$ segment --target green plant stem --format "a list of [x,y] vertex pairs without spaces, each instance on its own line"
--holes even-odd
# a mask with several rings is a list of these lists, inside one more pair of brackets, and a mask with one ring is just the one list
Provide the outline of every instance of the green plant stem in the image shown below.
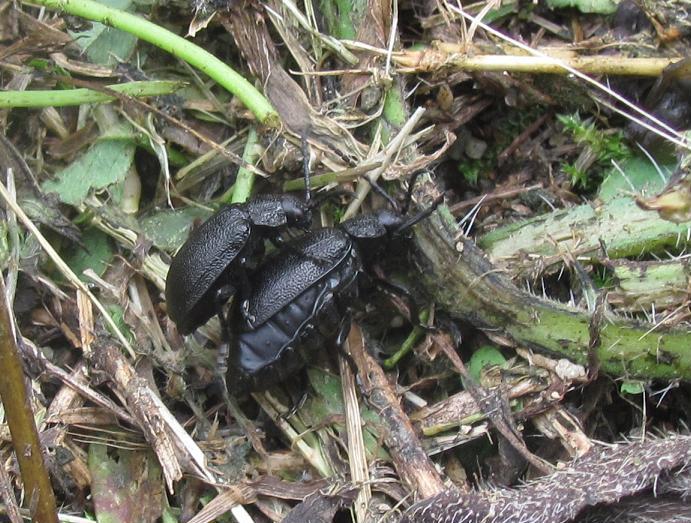
[[108,7],[91,0],[31,0],[30,3],[61,11],[122,30],[150,43],[183,60],[207,75],[238,98],[254,115],[260,123],[273,127],[278,125],[279,117],[269,102],[251,83],[209,52],[162,27],[134,14]]
[[[83,88],[58,90],[14,91],[0,91],[0,108],[30,108],[75,106],[84,104],[110,102],[115,98],[99,91]],[[108,86],[108,88],[123,94],[135,97],[144,97],[170,94],[181,88],[185,83],[176,81],[138,81]]]
[[687,301],[689,285],[691,285],[691,268],[688,258],[662,261],[631,262],[627,260],[612,262],[611,266],[613,271],[614,281],[614,286],[607,294],[608,302],[621,310],[632,312],[652,312],[654,306],[657,311],[673,309],[680,306]]
[[[241,165],[238,171],[232,192],[231,203],[241,203],[246,201],[251,194],[255,178],[255,174]],[[257,142],[257,134],[256,130],[253,126],[248,133],[247,139],[243,154],[243,165],[246,164],[254,165],[260,156],[261,152]]]
[[[382,162],[375,162],[336,172],[329,172],[310,177],[310,184],[313,189],[326,186],[332,184],[338,184],[355,180],[361,176],[382,166]],[[283,192],[296,191],[304,191],[305,187],[304,177],[285,181],[283,187]]]
[[657,325],[633,322],[614,315],[606,314],[600,323],[590,313],[549,300],[543,300],[514,286],[504,274],[491,265],[482,252],[472,241],[465,239],[456,240],[458,232],[451,217],[442,223],[440,211],[416,227],[416,240],[420,250],[420,265],[427,268],[423,274],[423,284],[439,305],[451,315],[496,333],[502,332],[523,346],[558,354],[582,364],[592,361],[589,356],[595,357],[601,370],[617,377],[637,377],[645,379],[691,379],[691,334]]
[[662,219],[656,212],[643,210],[630,197],[613,198],[602,205],[584,205],[557,211],[502,227],[478,238],[478,246],[485,250],[494,262],[509,270],[514,275],[526,275],[562,262],[564,254],[569,254],[579,260],[598,261],[598,257],[603,256],[602,247],[606,249],[606,256],[611,259],[639,255],[650,252],[660,251],[667,247],[682,247],[688,244],[689,223],[678,224]]
[[[419,325],[416,325],[404,341],[399,350],[383,362],[383,367],[387,370],[391,370],[398,364],[401,359],[411,351],[425,333],[425,329]],[[429,310],[424,310],[420,312],[419,321],[424,324],[429,318]]]
[[357,35],[352,18],[355,11],[364,9],[365,5],[363,2],[356,2],[341,0],[330,1],[324,0],[320,2],[321,11],[327,24],[329,34],[333,35],[338,38],[354,40]]
[[43,458],[43,453],[30,402],[26,392],[22,360],[13,332],[11,319],[6,299],[4,280],[0,276],[0,368],[4,374],[0,382],[0,398],[4,407],[12,439],[12,443],[19,466],[25,491],[25,500],[33,507],[32,520],[41,523],[58,523],[55,497]]

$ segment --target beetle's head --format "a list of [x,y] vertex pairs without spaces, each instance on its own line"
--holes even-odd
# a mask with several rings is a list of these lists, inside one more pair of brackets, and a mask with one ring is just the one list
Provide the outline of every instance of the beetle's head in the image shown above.
[[306,230],[310,228],[312,221],[312,216],[311,207],[299,198],[291,195],[283,195],[281,202],[283,212],[285,213],[287,225],[301,228]]
[[397,233],[405,223],[406,217],[399,212],[395,210],[384,208],[377,210],[374,214],[375,218],[378,224],[385,229],[388,234]]

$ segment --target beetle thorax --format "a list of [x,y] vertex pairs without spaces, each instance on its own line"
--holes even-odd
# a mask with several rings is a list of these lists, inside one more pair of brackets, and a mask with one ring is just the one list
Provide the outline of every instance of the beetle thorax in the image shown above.
[[310,227],[312,219],[311,211],[302,199],[288,195],[284,195],[281,202],[282,208],[285,214],[287,224],[290,225],[306,229]]

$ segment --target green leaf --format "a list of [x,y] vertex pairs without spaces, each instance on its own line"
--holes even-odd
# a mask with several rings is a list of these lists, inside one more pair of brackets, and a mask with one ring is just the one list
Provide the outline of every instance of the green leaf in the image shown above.
[[135,146],[130,140],[109,140],[98,141],[84,154],[67,167],[56,174],[54,179],[46,181],[43,185],[44,191],[57,193],[62,202],[72,205],[80,205],[88,195],[91,189],[97,190],[122,181],[126,176],[134,158]]
[[91,476],[91,493],[96,515],[96,520],[100,523],[145,523],[158,521],[162,513],[165,495],[161,467],[152,451],[132,451],[113,447],[112,449],[100,444],[89,445],[88,465]]
[[659,166],[666,180],[664,180],[653,163],[647,158],[632,157],[619,164],[619,169],[613,167],[606,175],[599,189],[598,196],[601,200],[605,201],[624,194],[629,194],[633,192],[640,193],[654,194],[662,190],[674,167],[672,164]]
[[485,345],[476,350],[471,357],[467,367],[470,374],[475,380],[480,381],[483,369],[486,367],[498,365],[500,366],[506,364],[506,359],[500,351],[495,346]]
[[172,210],[168,209],[158,211],[142,219],[140,223],[143,231],[148,238],[153,241],[154,245],[161,249],[172,253],[185,241],[188,235],[194,221],[198,219],[203,221],[210,217],[211,212],[202,208],[192,207],[188,207],[178,210]]
[[[92,21],[84,31],[69,32],[76,42],[85,52],[92,63],[104,65],[114,65],[122,61],[127,61],[133,53],[138,39],[132,34]],[[102,0],[98,3],[117,9],[126,10],[131,7],[132,2],[128,0]]]
[[[113,321],[120,331],[130,343],[135,343],[135,338],[130,326],[126,323],[124,310],[118,303],[112,303],[110,304],[106,304],[106,308]],[[108,324],[106,327],[110,333],[114,335],[114,333]]]
[[86,282],[90,280],[83,275],[84,270],[91,269],[100,276],[105,272],[114,255],[114,250],[113,245],[110,239],[106,234],[95,228],[89,228],[83,234],[81,238],[84,247],[74,247],[70,246],[70,250],[62,255],[64,260],[81,280]]
[[645,390],[643,382],[635,380],[626,380],[621,383],[620,390],[621,394],[626,394],[635,395],[642,394]]
[[0,269],[4,269],[9,260],[10,256],[10,249],[8,235],[9,233],[8,228],[8,224],[6,220],[2,220],[0,223]]
[[[340,378],[315,367],[309,367],[308,374],[310,383],[316,394],[310,397],[300,411],[300,416],[308,425],[317,426],[326,419],[336,419],[342,416],[345,411]],[[384,431],[379,415],[367,408],[364,404],[360,404],[361,417],[364,424],[363,431],[363,439],[367,453],[371,458],[384,459],[389,459],[386,450],[380,445],[381,435]],[[334,428],[345,438],[345,425],[335,423]]]
[[573,7],[584,13],[609,14],[615,13],[619,1],[611,0],[547,0],[547,4],[551,9],[565,8],[569,8]]

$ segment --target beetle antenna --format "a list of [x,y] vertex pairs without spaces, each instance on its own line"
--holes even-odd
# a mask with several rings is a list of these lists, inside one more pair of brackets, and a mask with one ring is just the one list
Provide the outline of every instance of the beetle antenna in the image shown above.
[[408,219],[408,220],[399,226],[394,232],[395,235],[413,226],[422,220],[430,216],[443,201],[444,197],[444,193],[434,200],[431,206]]
[[417,179],[424,171],[417,171],[412,175],[408,181],[408,188],[404,202],[401,209],[401,214],[405,216],[408,212],[412,201],[412,196],[415,183]]
[[375,192],[385,199],[392,207],[395,211],[399,211],[399,207],[396,201],[373,179],[368,176],[362,176],[367,181],[374,192]]
[[309,203],[311,199],[310,169],[310,153],[308,140],[307,136],[303,134],[301,137],[301,146],[303,157],[303,172],[305,187],[305,202]]

